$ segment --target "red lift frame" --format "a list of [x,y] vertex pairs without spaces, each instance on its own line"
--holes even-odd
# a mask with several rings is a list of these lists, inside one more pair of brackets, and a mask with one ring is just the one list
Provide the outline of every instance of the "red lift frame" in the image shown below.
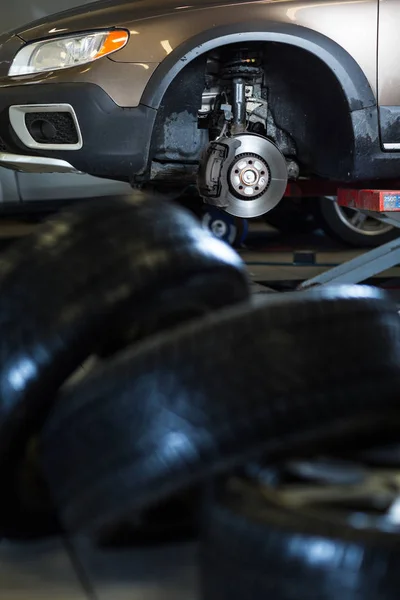
[[390,182],[386,187],[385,182],[380,182],[380,189],[375,189],[371,183],[361,184],[359,189],[352,184],[347,185],[342,183],[333,182],[321,180],[309,180],[305,179],[289,183],[285,193],[285,197],[309,197],[336,196],[338,204],[342,206],[354,209],[371,211],[376,212],[400,212],[400,181]]

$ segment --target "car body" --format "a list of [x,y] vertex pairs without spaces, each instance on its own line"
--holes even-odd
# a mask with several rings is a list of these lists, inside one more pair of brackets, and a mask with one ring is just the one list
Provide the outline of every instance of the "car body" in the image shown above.
[[[287,177],[322,177],[341,182],[398,178],[400,163],[400,49],[395,42],[400,0],[326,0],[192,0],[190,5],[180,5],[174,0],[106,0],[36,22],[0,39],[0,164],[23,170],[76,171],[142,185],[150,181],[190,181],[201,167],[201,194],[212,203],[238,216],[257,216],[273,208],[282,197]],[[56,44],[47,48],[63,47],[74,37],[75,49],[87,42],[78,36],[103,35],[118,31],[127,38],[119,50],[65,69],[56,67],[33,73],[16,72],[15,67],[37,42]],[[223,146],[230,161],[227,166],[216,156]],[[243,152],[234,149],[237,140],[246,150],[247,164],[240,162]],[[257,169],[249,158],[253,153],[260,158]],[[47,122],[51,124],[48,140],[43,132]]]
[[[121,182],[96,178],[85,174],[20,172],[0,167],[0,214],[13,214],[40,213],[54,210],[58,206],[68,203],[93,197],[126,195],[132,193],[130,186]],[[84,5],[84,0],[19,0],[2,7],[0,27],[4,29],[0,34],[38,19],[48,18],[52,13]]]

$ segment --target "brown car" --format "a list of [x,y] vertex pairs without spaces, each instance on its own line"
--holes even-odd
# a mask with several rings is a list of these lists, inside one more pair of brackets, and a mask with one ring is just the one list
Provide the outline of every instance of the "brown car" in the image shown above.
[[253,217],[267,212],[281,201],[289,178],[316,176],[342,182],[397,178],[400,170],[400,46],[395,42],[400,14],[400,0],[279,0],[191,0],[190,5],[180,5],[174,0],[117,0],[97,3],[57,15],[2,38],[0,49],[0,164],[24,170],[47,171],[82,171],[90,174],[140,184],[153,181],[185,183],[197,179],[202,198],[236,216]]

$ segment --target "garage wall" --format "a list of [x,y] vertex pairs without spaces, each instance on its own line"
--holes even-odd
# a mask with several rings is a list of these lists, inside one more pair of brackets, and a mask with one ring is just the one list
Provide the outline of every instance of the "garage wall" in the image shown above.
[[0,34],[4,32],[24,25],[34,20],[40,19],[49,15],[93,2],[93,0],[12,0],[0,8],[1,13],[0,26]]

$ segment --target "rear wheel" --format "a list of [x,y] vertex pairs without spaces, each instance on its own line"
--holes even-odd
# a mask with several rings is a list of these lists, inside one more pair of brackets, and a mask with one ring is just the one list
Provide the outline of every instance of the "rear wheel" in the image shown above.
[[317,219],[321,227],[329,236],[351,245],[361,247],[374,247],[388,242],[396,238],[399,234],[394,226],[389,225],[355,210],[340,206],[329,198],[323,197],[315,201],[318,203],[317,212]]

